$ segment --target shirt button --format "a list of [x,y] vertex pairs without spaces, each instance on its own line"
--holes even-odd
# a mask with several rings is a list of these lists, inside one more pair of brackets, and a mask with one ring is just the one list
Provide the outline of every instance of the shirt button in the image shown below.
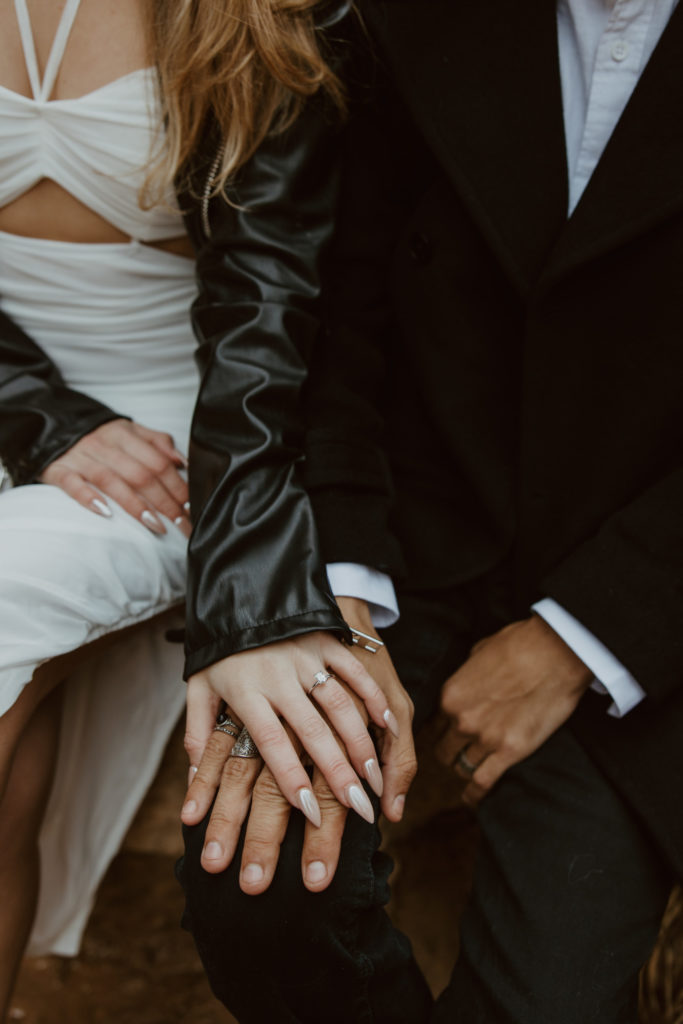
[[623,39],[618,39],[612,44],[611,53],[612,59],[617,62],[623,61],[628,55],[630,51],[629,43]]

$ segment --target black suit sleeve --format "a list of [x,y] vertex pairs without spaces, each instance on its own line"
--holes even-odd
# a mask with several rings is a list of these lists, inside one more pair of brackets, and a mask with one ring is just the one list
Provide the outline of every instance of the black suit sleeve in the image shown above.
[[0,457],[16,485],[29,483],[35,480],[47,465],[67,450],[82,437],[109,420],[119,418],[119,414],[92,398],[66,386],[56,366],[26,333],[4,313],[0,311]]
[[565,608],[608,647],[652,698],[662,699],[683,686],[683,469],[678,469],[650,488],[634,501],[609,519],[598,533],[561,562],[541,583],[541,589]]
[[381,70],[359,40],[350,81],[353,99],[349,124],[343,140],[340,209],[332,248],[326,261],[324,279],[324,334],[316,349],[306,387],[304,405],[307,417],[305,480],[315,512],[323,554],[327,562],[346,561],[360,563],[399,577],[404,568],[400,546],[389,525],[394,493],[386,451],[384,408],[396,339],[393,335],[390,282],[397,227],[401,222],[401,176],[406,164],[394,141],[402,135],[393,123]]

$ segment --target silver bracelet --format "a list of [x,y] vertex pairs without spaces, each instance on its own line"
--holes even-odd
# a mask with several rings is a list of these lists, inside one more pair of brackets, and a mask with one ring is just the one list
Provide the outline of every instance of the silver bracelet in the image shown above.
[[374,654],[381,648],[385,647],[385,643],[375,636],[366,634],[352,626],[348,626],[352,635],[351,642],[352,645],[359,646],[369,652]]

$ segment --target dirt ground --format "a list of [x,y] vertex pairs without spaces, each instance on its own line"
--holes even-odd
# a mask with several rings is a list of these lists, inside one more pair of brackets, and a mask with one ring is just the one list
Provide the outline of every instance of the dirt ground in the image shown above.
[[[177,815],[184,790],[186,771],[180,731],[176,730],[155,783],[100,891],[79,958],[70,961],[55,957],[26,960],[21,974],[10,1019],[28,1024],[238,1024],[212,996],[190,938],[178,927],[183,902],[172,868],[180,849]],[[458,945],[454,925],[466,899],[477,836],[472,818],[454,807],[448,773],[427,758],[421,758],[422,765],[404,822],[392,829],[387,846],[396,860],[391,912],[397,925],[412,936],[415,952],[435,993],[445,986]],[[671,909],[665,938],[645,979],[642,1024],[683,1024],[683,915],[677,902]],[[431,742],[428,734],[421,742],[427,750]]]

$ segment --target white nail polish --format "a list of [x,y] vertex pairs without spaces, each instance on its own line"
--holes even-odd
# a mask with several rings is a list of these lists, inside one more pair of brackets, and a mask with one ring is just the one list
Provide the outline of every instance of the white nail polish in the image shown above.
[[179,527],[183,525],[186,521],[186,518],[183,516],[179,516],[174,519],[174,524]]
[[377,796],[381,797],[384,789],[383,778],[381,770],[376,759],[372,758],[367,760],[364,764],[365,777],[373,790]]
[[162,535],[165,531],[163,525],[155,515],[148,510],[144,510],[140,517],[143,524],[152,532],[158,535]]
[[383,718],[390,731],[395,738],[399,738],[399,728],[398,723],[394,715],[388,707],[383,714]]
[[319,805],[315,796],[311,790],[307,788],[301,788],[297,794],[297,799],[300,807],[305,816],[318,828],[321,824],[321,814]]
[[109,506],[105,501],[96,498],[91,501],[90,506],[96,513],[106,518],[111,518],[113,514]]
[[185,512],[189,515],[189,514],[191,510],[191,506],[189,501],[188,501],[184,503],[183,508]]
[[374,823],[374,813],[370,802],[367,796],[359,786],[354,784],[348,787],[346,792],[348,800],[351,806],[362,818],[370,823]]
[[190,766],[188,773],[188,788],[192,783],[198,770],[197,766]]

